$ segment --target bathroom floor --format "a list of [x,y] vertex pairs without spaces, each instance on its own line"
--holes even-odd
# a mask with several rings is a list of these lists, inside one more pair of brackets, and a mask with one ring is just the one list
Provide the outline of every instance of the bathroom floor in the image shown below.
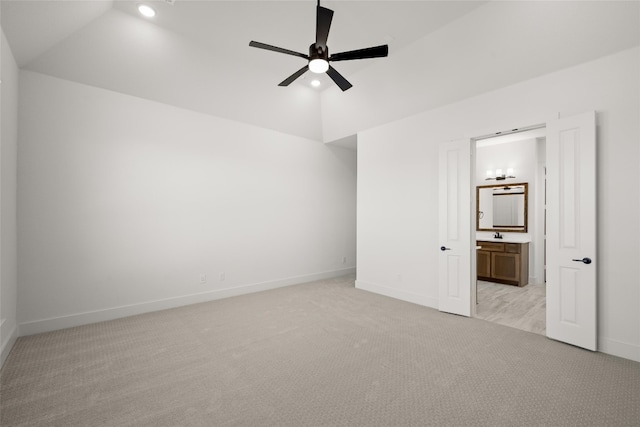
[[546,333],[546,291],[545,284],[530,284],[520,287],[489,282],[478,280],[477,285],[477,296],[476,317],[482,319],[523,330],[543,335]]

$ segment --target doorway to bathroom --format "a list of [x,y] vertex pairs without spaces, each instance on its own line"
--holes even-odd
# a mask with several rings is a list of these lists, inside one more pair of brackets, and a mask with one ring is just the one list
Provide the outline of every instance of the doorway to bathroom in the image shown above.
[[545,189],[545,160],[546,130],[543,126],[475,138],[475,177],[476,234],[476,298],[475,317],[508,326],[542,335],[546,335],[545,220],[546,216]]
[[[597,278],[596,187],[596,111],[590,111],[580,114],[546,120],[543,171],[532,194],[542,194],[533,210],[538,211],[544,206],[544,214],[535,216],[532,232],[537,236],[544,232],[543,244],[535,242],[532,270],[542,280],[546,280],[546,314],[545,335],[550,338],[594,351],[597,347]],[[507,269],[504,264],[519,255],[521,265],[532,256],[528,252],[530,241],[508,242],[505,237],[514,238],[519,233],[511,232],[496,241],[490,241],[499,236],[481,235],[473,220],[477,213],[476,200],[470,195],[476,181],[476,141],[500,135],[491,135],[481,138],[465,138],[441,142],[439,146],[439,211],[438,232],[439,242],[438,273],[438,311],[465,316],[476,316],[477,246],[478,239],[494,244],[493,251],[499,252],[496,278],[522,284],[530,273],[517,275],[517,268]],[[507,180],[507,176],[486,176],[486,169],[484,179],[491,178],[497,181]],[[513,129],[509,134],[533,129]],[[519,172],[513,167],[512,175],[518,177]],[[543,258],[538,255],[542,250]],[[513,245],[519,245],[519,251]],[[544,263],[535,260],[544,259]]]

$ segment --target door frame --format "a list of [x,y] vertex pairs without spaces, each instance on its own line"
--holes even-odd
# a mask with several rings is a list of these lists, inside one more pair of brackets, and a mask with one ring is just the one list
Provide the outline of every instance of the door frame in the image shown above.
[[[474,133],[474,135],[482,135],[469,137],[471,148],[472,161],[471,162],[471,176],[475,177],[477,172],[476,169],[476,143],[482,140],[505,135],[520,133],[532,130],[547,128],[547,121],[557,119],[554,117],[541,122],[538,120],[536,125],[522,126],[506,127],[507,130],[495,132],[482,132]],[[471,269],[472,273],[471,282],[471,317],[476,317],[477,299],[477,275],[473,273],[477,272],[477,262],[475,238],[475,228],[471,236],[472,243],[471,252]],[[476,202],[476,198],[472,197],[470,216],[474,217],[477,209]],[[539,182],[536,176],[536,195],[539,194],[538,186]],[[535,235],[538,233],[536,226],[538,224],[534,224]],[[527,123],[536,123],[536,121],[530,121]],[[536,162],[536,171],[539,165]],[[536,216],[539,210],[536,207]],[[473,188],[476,186],[474,181]],[[544,243],[546,246],[546,239]]]
[[[456,201],[460,191],[454,191],[451,196],[442,197],[443,190],[448,192],[451,185],[467,190],[476,186],[476,142],[493,136],[520,132],[544,127],[547,141],[545,148],[546,167],[554,171],[564,165],[567,171],[566,178],[552,178],[549,173],[544,174],[546,200],[552,195],[554,209],[564,202],[555,200],[567,196],[565,213],[553,211],[552,222],[555,231],[557,216],[564,218],[562,224],[568,224],[565,244],[557,241],[560,231],[548,234],[542,243],[547,251],[551,249],[565,251],[560,255],[551,257],[554,261],[550,269],[554,272],[551,282],[552,300],[550,305],[548,294],[545,316],[547,320],[546,337],[597,351],[597,273],[595,268],[583,269],[577,267],[573,262],[592,263],[589,253],[583,258],[576,252],[597,252],[596,194],[597,178],[594,174],[597,168],[596,156],[597,132],[596,112],[592,110],[581,114],[538,121],[539,125],[514,128],[507,132],[476,133],[463,139],[455,140],[451,150],[440,144],[440,214],[439,227],[450,228],[448,221],[442,221],[444,213],[456,208]],[[456,257],[462,259],[462,253],[468,250],[469,259],[464,260],[464,269],[458,268],[455,262],[444,264],[440,260],[439,289],[439,310],[467,316],[477,316],[476,304],[471,304],[477,291],[477,263],[475,226],[461,233],[454,233],[453,241],[466,243]],[[477,209],[474,198],[469,197],[469,202],[458,207],[454,225],[472,220]],[[464,306],[460,298],[462,292],[471,307],[465,307],[464,313],[440,305],[453,297],[458,307]],[[450,177],[448,164],[452,162],[469,170],[462,171],[462,178]],[[461,283],[461,276],[469,281],[465,291],[461,286],[451,288],[451,283]],[[575,227],[576,220],[585,224],[583,228],[588,234],[582,235]],[[443,245],[450,240],[447,234],[447,242],[442,242],[441,251],[454,250],[453,246]],[[449,152],[463,153],[464,163],[453,156]],[[578,276],[583,274],[584,286],[578,286]],[[570,219],[566,214],[572,215],[574,210],[580,216]],[[549,137],[553,141],[553,150],[549,151]],[[585,188],[593,191],[581,191],[578,181]],[[536,173],[534,178],[539,182],[540,175]],[[583,138],[586,150],[581,149]],[[536,171],[540,164],[536,158]],[[545,203],[545,209],[549,209],[549,203]],[[554,326],[552,333],[549,324]],[[560,271],[561,277],[555,276]]]

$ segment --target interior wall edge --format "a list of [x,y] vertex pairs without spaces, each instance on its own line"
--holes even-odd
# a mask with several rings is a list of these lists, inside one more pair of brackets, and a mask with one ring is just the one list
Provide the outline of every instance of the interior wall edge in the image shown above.
[[0,120],[1,124],[0,149],[0,183],[0,313],[0,366],[1,366],[12,347],[17,334],[17,235],[16,231],[17,217],[17,161],[18,139],[18,82],[19,70],[12,51],[5,36],[4,30],[0,27],[0,38],[1,74],[2,84],[0,88]]
[[0,348],[0,370],[5,362],[14,345],[17,340],[18,336],[18,328],[14,325],[10,333],[7,334],[7,338],[2,344]]
[[110,88],[58,76],[58,75],[28,68],[22,68],[18,70],[20,76],[30,76],[28,75],[40,76],[57,81],[90,89],[109,94],[119,95],[130,99],[137,100],[170,109],[181,111],[216,120],[222,123],[256,129],[275,133],[290,137],[299,138],[312,143],[323,144],[328,144],[321,135],[311,134],[284,130],[274,126],[268,126],[260,123],[256,123],[249,121],[245,121],[232,117],[228,117],[216,114],[212,112],[203,111],[186,106],[173,104],[165,101],[117,90]]
[[389,287],[379,284],[362,280],[356,280],[355,287],[358,289],[378,294],[427,307],[437,309],[438,305],[438,299],[431,297]]
[[320,280],[333,278],[355,273],[355,267],[342,269],[280,279],[230,288],[214,290],[205,292],[123,306],[63,316],[20,323],[20,336],[26,336],[111,320],[190,305],[258,292]]
[[598,336],[598,351],[604,353],[615,356],[635,361],[640,363],[640,346],[628,343],[617,341],[609,338]]

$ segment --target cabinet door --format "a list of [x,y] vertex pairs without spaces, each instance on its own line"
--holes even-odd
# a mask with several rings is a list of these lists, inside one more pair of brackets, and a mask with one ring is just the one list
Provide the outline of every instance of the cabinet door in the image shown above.
[[487,279],[491,277],[491,252],[479,250],[477,252],[477,276],[480,278],[485,278]]
[[520,255],[511,253],[501,253],[495,252],[491,254],[491,276],[495,278],[516,283],[519,281],[520,273]]

